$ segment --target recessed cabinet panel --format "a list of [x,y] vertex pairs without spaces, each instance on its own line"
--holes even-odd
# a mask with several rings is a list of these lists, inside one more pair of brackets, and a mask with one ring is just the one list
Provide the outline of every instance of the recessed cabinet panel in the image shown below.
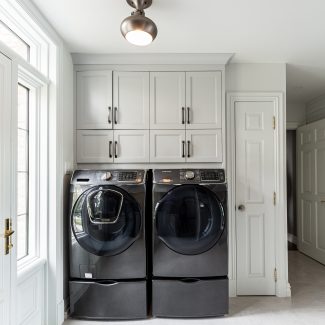
[[181,129],[185,128],[185,116],[184,118],[185,110],[185,72],[150,72],[150,104],[151,108],[150,115],[150,129]]
[[77,130],[77,163],[109,163],[113,162],[113,131],[107,130],[108,131],[100,130]]
[[77,72],[77,129],[112,129],[112,71],[83,71],[81,72]]
[[114,96],[113,100],[114,104],[114,129],[149,129],[149,72],[114,72]]
[[185,162],[185,153],[186,149],[185,142],[185,131],[179,130],[150,130],[150,162],[157,162],[161,163],[165,162],[170,163]]
[[119,131],[114,131],[114,163],[144,163],[149,162],[149,130],[121,130]]
[[220,71],[215,71],[211,72],[186,72],[186,129],[206,129],[221,128],[222,97],[222,79]]
[[186,162],[222,162],[222,139],[221,130],[186,130]]

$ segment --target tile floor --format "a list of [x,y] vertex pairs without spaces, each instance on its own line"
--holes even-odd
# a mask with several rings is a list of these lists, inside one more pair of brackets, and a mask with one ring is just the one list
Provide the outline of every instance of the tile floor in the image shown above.
[[252,325],[325,325],[325,266],[320,264],[297,251],[289,251],[289,279],[292,289],[292,298],[263,297],[238,297],[230,299],[230,312],[229,316],[220,318],[204,319],[152,319],[139,321],[119,322],[95,322],[71,320],[66,320],[64,325],[101,325],[105,324],[124,325],[185,325],[185,323],[189,325],[221,325],[225,324]]

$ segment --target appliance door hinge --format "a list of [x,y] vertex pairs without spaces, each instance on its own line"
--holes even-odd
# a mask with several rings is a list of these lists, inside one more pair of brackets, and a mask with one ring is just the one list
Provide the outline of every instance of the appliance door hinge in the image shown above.
[[277,128],[276,127],[276,118],[277,117],[273,116],[273,129]]
[[277,270],[278,269],[274,268],[274,280],[276,283],[278,278],[277,274]]
[[273,192],[273,204],[276,205],[276,192]]

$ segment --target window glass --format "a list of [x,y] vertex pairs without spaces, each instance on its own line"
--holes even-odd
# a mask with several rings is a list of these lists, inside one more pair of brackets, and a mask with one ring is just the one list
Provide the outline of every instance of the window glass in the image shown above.
[[18,83],[18,114],[17,161],[17,259],[19,260],[28,255],[29,214],[29,92],[30,90],[26,87]]
[[27,61],[29,62],[30,52],[30,46],[25,42],[15,33],[9,28],[0,20],[0,39],[4,44],[17,53]]

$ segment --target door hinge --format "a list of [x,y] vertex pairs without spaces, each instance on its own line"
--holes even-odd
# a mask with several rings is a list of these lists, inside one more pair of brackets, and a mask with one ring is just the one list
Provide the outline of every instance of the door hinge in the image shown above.
[[278,269],[274,268],[274,280],[276,283],[278,278],[277,274],[277,270]]
[[273,204],[276,205],[276,192],[274,192],[273,195]]
[[273,129],[277,128],[276,127],[276,118],[277,117],[273,116]]

